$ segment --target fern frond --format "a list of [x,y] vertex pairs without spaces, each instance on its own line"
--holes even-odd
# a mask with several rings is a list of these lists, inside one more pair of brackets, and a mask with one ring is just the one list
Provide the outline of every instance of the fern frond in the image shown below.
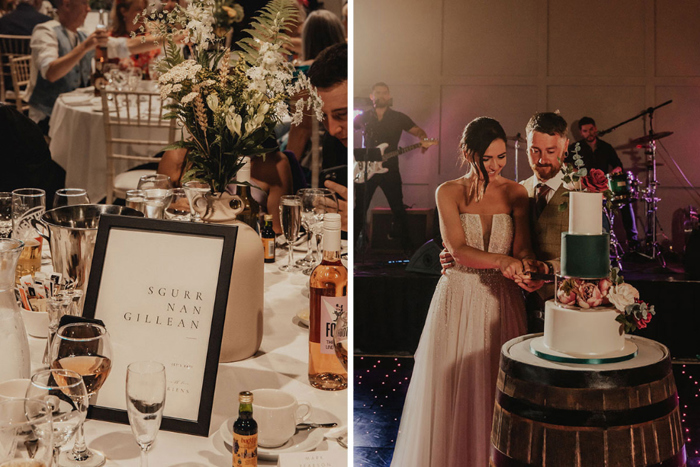
[[[298,11],[294,0],[272,0],[266,6],[262,8],[249,29],[243,30],[253,38],[263,41],[278,42],[284,47],[289,45],[289,39],[284,32],[289,31],[298,19]],[[256,62],[257,57],[257,53],[251,53],[250,48],[257,51],[258,45],[252,38],[245,38],[237,43],[244,52],[241,55],[245,61],[252,64]],[[244,47],[243,44],[247,44],[249,47]]]

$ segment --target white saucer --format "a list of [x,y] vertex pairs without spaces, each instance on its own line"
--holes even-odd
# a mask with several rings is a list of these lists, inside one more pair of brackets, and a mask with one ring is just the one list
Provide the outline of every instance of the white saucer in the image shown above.
[[[325,434],[331,430],[327,428],[319,428],[309,431],[299,431],[288,441],[284,445],[273,448],[266,448],[258,445],[258,457],[271,460],[277,460],[279,454],[297,452],[306,452],[314,450],[323,442]],[[227,449],[230,449],[233,443],[233,425],[237,417],[232,417],[225,421],[220,427],[219,432]],[[328,412],[318,409],[314,409],[313,421],[317,422],[335,422],[340,423],[339,419]]]
[[614,352],[608,353],[603,356],[576,354],[565,353],[551,349],[545,345],[543,336],[531,339],[530,346],[530,351],[539,358],[561,363],[588,364],[605,364],[621,362],[634,358],[638,352],[638,347],[629,339],[625,339],[625,344],[623,349]]

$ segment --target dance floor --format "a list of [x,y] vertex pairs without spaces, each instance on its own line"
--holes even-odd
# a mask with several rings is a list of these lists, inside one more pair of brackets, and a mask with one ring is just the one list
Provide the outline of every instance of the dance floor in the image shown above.
[[[396,357],[356,356],[354,361],[355,365],[354,396],[354,467],[389,467],[394,447],[402,409],[413,366],[413,357]],[[673,365],[675,378],[678,390],[688,457],[688,467],[700,466],[700,364],[678,364]]]

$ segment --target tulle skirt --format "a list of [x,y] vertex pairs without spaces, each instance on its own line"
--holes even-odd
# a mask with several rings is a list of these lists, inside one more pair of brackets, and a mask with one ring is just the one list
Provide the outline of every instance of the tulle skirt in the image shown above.
[[462,466],[475,467],[488,466],[492,414],[501,347],[505,342],[526,332],[526,318],[523,296],[519,287],[512,281],[505,278],[496,270],[459,270],[455,268],[447,272],[438,283],[415,356],[415,364],[400,424],[399,432],[391,467],[443,467]]

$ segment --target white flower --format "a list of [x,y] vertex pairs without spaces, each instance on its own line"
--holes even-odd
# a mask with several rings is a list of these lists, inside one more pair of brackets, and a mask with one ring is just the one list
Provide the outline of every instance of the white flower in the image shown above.
[[573,181],[566,183],[562,184],[566,190],[573,191],[581,191],[581,184],[580,180],[576,181],[571,180]]
[[226,116],[226,125],[230,132],[239,136],[241,136],[241,132],[242,118],[240,115],[234,113]]
[[635,299],[639,299],[639,291],[631,285],[626,283],[614,286],[610,289],[607,296],[609,300],[619,311],[624,312],[627,305],[635,304]]
[[196,92],[190,92],[190,93],[186,95],[181,99],[181,103],[184,105],[188,104],[199,94]]
[[265,116],[268,112],[270,108],[269,104],[267,102],[263,102],[265,103],[261,104],[257,111],[257,115],[260,116],[260,115]]
[[206,100],[208,106],[213,112],[217,112],[219,108],[219,102],[217,94],[209,94],[206,99]]

